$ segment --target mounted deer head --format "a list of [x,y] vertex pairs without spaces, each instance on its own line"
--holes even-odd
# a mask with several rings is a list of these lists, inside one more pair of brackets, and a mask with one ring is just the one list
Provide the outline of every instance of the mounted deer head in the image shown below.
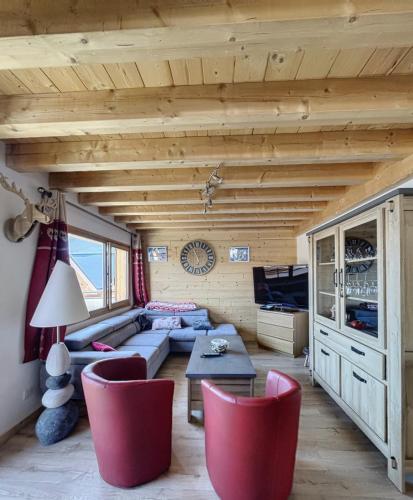
[[49,224],[52,222],[52,218],[45,214],[42,210],[40,206],[31,203],[29,199],[24,194],[22,190],[17,188],[14,182],[10,184],[5,176],[0,173],[0,184],[4,189],[15,194],[22,199],[25,205],[24,211],[19,215],[14,218],[9,219],[5,222],[4,231],[7,238],[13,242],[20,242],[30,235],[38,223]]

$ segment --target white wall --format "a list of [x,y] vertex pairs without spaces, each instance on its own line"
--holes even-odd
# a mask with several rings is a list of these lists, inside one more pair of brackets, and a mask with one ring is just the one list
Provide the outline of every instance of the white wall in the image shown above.
[[309,262],[309,248],[307,235],[303,234],[297,237],[297,263],[300,264],[308,264]]
[[[23,202],[15,195],[6,191],[0,186],[0,365],[0,436],[38,408],[40,404],[40,396],[38,388],[38,378],[39,363],[36,361],[22,365],[23,351],[25,312],[28,290],[37,241],[37,231],[21,243],[12,243],[7,240],[3,232],[3,224],[8,218],[16,216],[24,207]],[[38,199],[37,187],[47,183],[47,175],[37,175],[23,176],[6,168],[4,164],[4,146],[0,143],[0,171],[6,175],[24,190],[25,194],[34,200]]]
[[[3,226],[5,221],[21,212],[24,207],[23,202],[15,195],[6,191],[0,186],[0,436],[32,413],[40,406],[39,377],[39,361],[23,364],[25,311],[29,285],[37,242],[37,230],[29,237],[21,243],[10,243],[3,234]],[[68,206],[67,215],[69,224],[107,237],[128,244],[131,238],[128,233],[84,213],[74,207]],[[47,187],[47,176],[37,174],[23,175],[5,167],[4,145],[0,143],[0,171],[24,190],[25,194],[33,201],[40,199],[37,190],[38,185]]]

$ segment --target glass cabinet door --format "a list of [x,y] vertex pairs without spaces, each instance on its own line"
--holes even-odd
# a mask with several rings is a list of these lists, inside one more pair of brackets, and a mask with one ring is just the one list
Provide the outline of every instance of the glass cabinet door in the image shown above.
[[381,228],[382,223],[380,212],[375,210],[374,214],[359,219],[357,223],[342,225],[340,237],[341,259],[340,274],[341,318],[341,327],[343,331],[371,343],[381,343],[381,332],[383,328],[381,316],[383,314],[381,300],[383,292],[383,275],[382,271],[383,259],[382,245],[383,239]]
[[337,242],[336,232],[334,231],[322,236],[315,237],[315,265],[314,286],[315,294],[314,298],[315,316],[318,321],[332,327],[336,326],[338,322],[338,299]]

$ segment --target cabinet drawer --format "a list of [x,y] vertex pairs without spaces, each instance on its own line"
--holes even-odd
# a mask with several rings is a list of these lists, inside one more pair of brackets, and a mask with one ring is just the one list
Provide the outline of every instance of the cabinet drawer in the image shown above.
[[376,378],[384,380],[386,378],[385,367],[385,355],[373,349],[319,324],[315,323],[314,334],[316,339],[331,347],[347,359]]
[[384,441],[386,440],[386,389],[385,385],[375,379],[368,374],[342,357],[341,364],[341,369],[342,373],[341,380],[341,396],[344,402],[350,406],[371,429],[376,433],[378,437]]
[[265,323],[258,322],[257,327],[257,334],[267,335],[271,337],[274,337],[292,342],[294,341],[294,331],[293,329],[275,325],[272,325]]
[[325,345],[315,340],[315,364],[314,368],[317,374],[339,395],[340,393],[340,356],[334,351]]
[[284,327],[289,328],[294,328],[294,315],[271,311],[266,311],[258,310],[257,315],[257,322],[267,323],[271,325],[275,325]]
[[285,353],[292,355],[296,355],[295,350],[295,343],[284,340],[278,338],[272,337],[258,333],[257,337],[258,343],[266,347]]

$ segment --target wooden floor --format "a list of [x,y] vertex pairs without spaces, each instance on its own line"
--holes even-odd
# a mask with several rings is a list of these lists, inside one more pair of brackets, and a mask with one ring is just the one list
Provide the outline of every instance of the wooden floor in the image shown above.
[[[199,425],[186,423],[186,381],[184,375],[188,357],[171,355],[160,372],[159,377],[173,377],[176,382],[174,406],[173,456],[171,470],[152,483],[130,490],[121,490],[105,484],[99,477],[87,420],[83,418],[74,434],[66,440],[51,447],[44,448],[39,445],[33,433],[33,425],[29,425],[0,448],[0,498],[67,500],[111,499],[190,499],[203,500],[216,498],[208,478],[204,459],[203,428]],[[268,369],[277,368],[297,378],[303,384],[303,402],[295,480],[292,498],[311,500],[354,499],[394,499],[403,498],[386,478],[386,465],[383,457],[370,442],[320,388],[310,386],[307,369],[303,369],[303,358],[293,359],[263,350],[251,345],[249,349],[258,374],[256,393],[262,395],[263,383]]]

